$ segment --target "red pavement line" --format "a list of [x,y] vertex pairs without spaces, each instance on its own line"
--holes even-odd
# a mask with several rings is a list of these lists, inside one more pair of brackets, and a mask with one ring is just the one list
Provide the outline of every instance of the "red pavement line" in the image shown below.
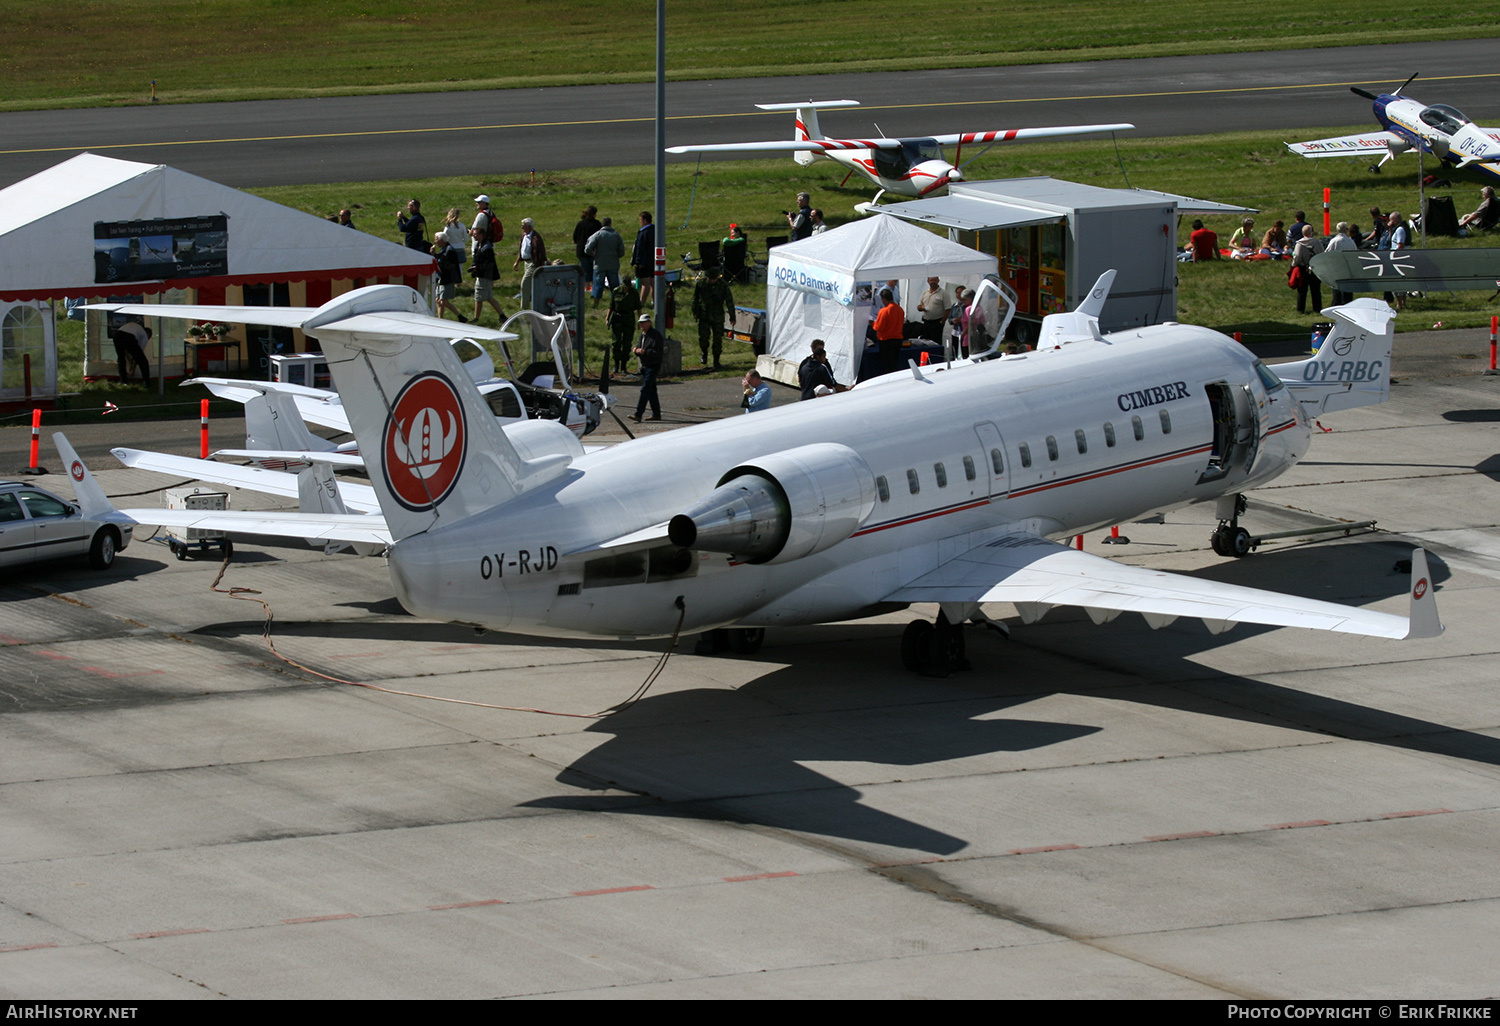
[[1301,821],[1267,825],[1264,829],[1275,830],[1292,829],[1299,828],[1332,825],[1331,821],[1316,819],[1318,820]]
[[169,930],[132,934],[131,937],[135,939],[147,939],[208,933],[212,931],[205,928],[193,928],[191,929]]
[[1079,850],[1082,846],[1075,844],[1070,843],[1064,844],[1016,849],[1009,850],[1009,854],[1020,855],[1068,850]]
[[44,942],[42,943],[20,945],[0,946],[0,953],[5,953],[21,951],[54,948],[60,946],[55,942]]
[[649,885],[637,885],[632,886],[592,890],[577,891],[571,892],[575,896],[590,896],[652,890],[656,889]]
[[722,878],[725,882],[744,882],[758,880],[794,877],[801,875],[794,871],[784,871],[782,872],[771,872],[741,876],[726,877]]
[[1218,832],[1208,831],[1194,831],[1164,835],[1152,836],[1147,836],[1145,840],[1154,842],[1159,841],[1168,841],[1219,836]]
[[506,904],[506,902],[500,899],[488,899],[450,904],[427,906],[429,910],[446,910],[487,906],[500,905]]
[[1403,811],[1386,813],[1382,813],[1381,817],[1385,819],[1405,818],[1450,813],[1453,811],[1445,808],[1438,808],[1436,809]]
[[282,922],[289,925],[312,923],[356,918],[357,916],[352,913],[345,913],[343,914],[334,914],[283,919]]

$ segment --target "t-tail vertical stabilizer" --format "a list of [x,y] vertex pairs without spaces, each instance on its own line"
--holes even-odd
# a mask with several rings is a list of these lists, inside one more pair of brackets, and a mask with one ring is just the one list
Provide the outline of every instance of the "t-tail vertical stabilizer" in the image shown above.
[[304,323],[303,330],[319,339],[388,525],[395,540],[460,521],[494,507],[566,471],[571,457],[557,454],[525,461],[509,441],[450,345],[452,325],[430,316],[417,293],[402,286],[371,286],[334,299]]
[[1334,326],[1312,358],[1301,362],[1276,365],[1273,369],[1298,400],[1307,414],[1312,417],[1339,410],[1381,403],[1389,399],[1395,311],[1384,302],[1371,298],[1361,298],[1341,306],[1326,308],[1321,312],[1333,318]]
[[[821,139],[825,137],[819,126],[817,111],[821,108],[829,108],[859,106],[858,101],[846,100],[833,100],[831,101],[811,101],[790,103],[760,104],[755,105],[760,109],[770,111],[795,111],[796,119],[793,138],[799,141],[811,139]],[[823,154],[809,150],[800,150],[793,153],[794,161],[803,166],[810,165]]]

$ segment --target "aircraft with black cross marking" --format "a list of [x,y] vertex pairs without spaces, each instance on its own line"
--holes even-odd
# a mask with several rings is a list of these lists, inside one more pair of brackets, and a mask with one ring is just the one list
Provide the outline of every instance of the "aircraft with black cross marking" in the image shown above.
[[[965,664],[964,625],[991,623],[987,605],[1011,602],[1027,624],[1057,605],[1082,606],[1097,623],[1135,611],[1154,629],[1193,616],[1217,634],[1243,621],[1398,639],[1440,634],[1424,553],[1415,549],[1405,616],[1137,567],[1067,547],[1070,536],[1192,504],[1213,503],[1220,519],[1213,546],[1227,557],[1247,554],[1251,536],[1238,523],[1244,492],[1279,477],[1304,457],[1312,436],[1309,417],[1388,399],[1394,311],[1374,299],[1325,310],[1336,325],[1316,356],[1272,370],[1232,339],[1206,328],[1170,323],[1101,335],[1097,321],[1114,274],[1108,271],[1078,310],[1045,318],[1037,351],[907,369],[872,379],[845,393],[657,434],[586,453],[573,433],[555,422],[530,423],[523,436],[495,420],[448,341],[455,326],[430,316],[419,294],[398,285],[363,287],[315,309],[276,311],[319,340],[363,454],[390,542],[389,569],[398,600],[418,617],[539,636],[642,638],[703,631],[741,651],[755,650],[765,627],[847,620],[935,602],[937,620],[916,619],[902,638],[902,660],[913,669],[938,674]],[[369,541],[371,516],[151,510],[118,512],[142,523],[306,537]],[[259,308],[214,308],[215,321],[265,318]]]

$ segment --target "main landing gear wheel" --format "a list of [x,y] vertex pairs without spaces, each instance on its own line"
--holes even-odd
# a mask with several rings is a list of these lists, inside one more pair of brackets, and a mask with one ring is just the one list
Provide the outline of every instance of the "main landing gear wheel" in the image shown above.
[[971,669],[971,665],[966,657],[966,644],[962,624],[951,624],[941,612],[936,623],[923,620],[913,620],[902,633],[901,654],[903,666],[909,671],[932,677],[945,677],[954,671]]
[[762,647],[765,632],[763,628],[737,628],[727,629],[721,628],[705,632],[699,636],[694,648],[695,655],[715,655],[727,649],[737,655],[750,655],[755,653]]

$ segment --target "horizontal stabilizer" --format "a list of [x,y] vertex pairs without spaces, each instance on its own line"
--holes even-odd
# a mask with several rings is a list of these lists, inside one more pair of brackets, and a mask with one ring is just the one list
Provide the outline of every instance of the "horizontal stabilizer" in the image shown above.
[[382,518],[361,514],[310,514],[287,512],[261,512],[174,510],[147,508],[133,508],[118,511],[134,523],[177,529],[195,529],[221,533],[248,534],[284,538],[297,541],[310,540],[389,545],[393,539]]

